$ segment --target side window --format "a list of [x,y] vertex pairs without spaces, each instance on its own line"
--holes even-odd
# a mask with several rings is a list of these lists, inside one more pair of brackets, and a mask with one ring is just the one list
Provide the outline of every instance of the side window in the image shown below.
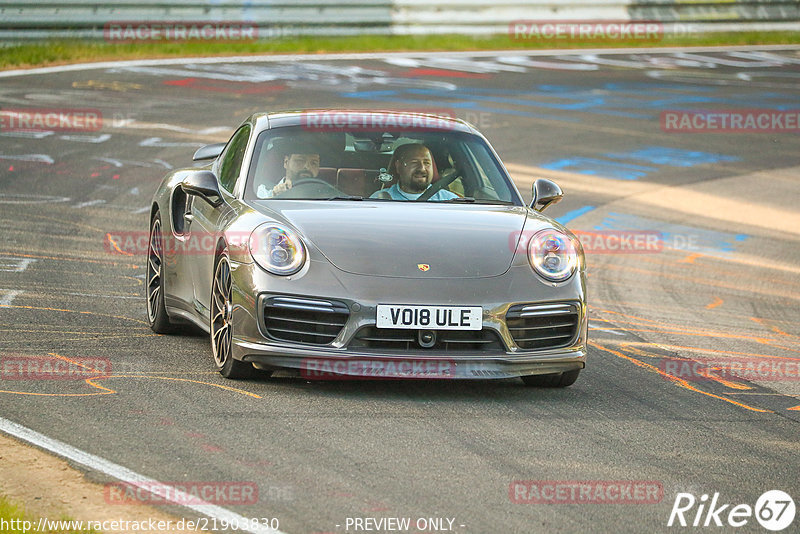
[[225,151],[221,156],[221,163],[219,169],[219,179],[220,185],[227,191],[232,193],[236,180],[239,176],[250,132],[250,125],[245,125],[237,131],[231,139]]

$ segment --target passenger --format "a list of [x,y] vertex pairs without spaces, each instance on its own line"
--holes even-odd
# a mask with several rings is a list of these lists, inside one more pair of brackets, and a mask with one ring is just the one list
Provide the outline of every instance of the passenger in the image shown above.
[[[401,146],[396,149],[389,164],[388,171],[397,182],[387,189],[382,189],[372,194],[370,198],[401,200],[417,200],[431,185],[433,177],[433,158],[430,150],[423,144],[410,143]],[[445,188],[436,192],[429,200],[436,201],[444,201],[459,197]]]

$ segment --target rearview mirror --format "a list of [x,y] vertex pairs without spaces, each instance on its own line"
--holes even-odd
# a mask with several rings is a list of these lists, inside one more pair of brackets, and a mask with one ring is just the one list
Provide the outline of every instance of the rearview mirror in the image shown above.
[[560,201],[563,197],[563,193],[560,187],[553,181],[546,179],[537,179],[532,186],[532,201],[530,207],[536,211],[541,212],[551,205]]
[[213,159],[217,158],[219,156],[226,145],[226,143],[216,143],[201,147],[194,153],[193,158],[194,161]]
[[211,171],[196,171],[189,174],[180,184],[182,189],[188,194],[199,196],[210,204],[215,207],[220,205],[223,201],[219,188],[216,176]]

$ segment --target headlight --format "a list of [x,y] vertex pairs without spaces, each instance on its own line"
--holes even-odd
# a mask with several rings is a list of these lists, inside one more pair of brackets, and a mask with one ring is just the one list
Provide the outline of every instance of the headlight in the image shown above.
[[304,244],[297,233],[282,225],[275,223],[267,223],[259,226],[252,233],[248,243],[251,255],[257,264],[271,273],[284,276],[293,274],[299,271],[305,262],[306,253]]
[[575,246],[570,238],[561,231],[553,229],[547,229],[540,231],[533,235],[528,245],[528,255],[530,263],[535,272],[549,281],[558,282],[568,279],[575,271],[580,261]]

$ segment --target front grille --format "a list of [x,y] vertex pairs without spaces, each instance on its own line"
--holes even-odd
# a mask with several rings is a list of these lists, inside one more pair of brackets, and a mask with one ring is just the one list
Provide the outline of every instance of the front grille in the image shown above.
[[425,350],[451,352],[471,352],[504,351],[503,347],[498,336],[494,331],[486,329],[478,331],[464,331],[436,330],[436,342],[432,347],[424,348],[419,345],[417,336],[419,331],[411,329],[385,329],[372,326],[367,326],[358,330],[348,347],[353,348],[383,350]]
[[271,297],[264,300],[263,315],[263,323],[267,333],[271,338],[282,341],[296,342],[323,345],[331,343],[339,334],[347,321],[349,316],[349,310],[346,304],[340,302],[298,297]]
[[567,304],[523,304],[511,306],[506,315],[506,323],[511,335],[518,346],[523,349],[549,349],[562,347],[568,345],[576,336],[579,326],[580,316],[578,304],[573,303]]

